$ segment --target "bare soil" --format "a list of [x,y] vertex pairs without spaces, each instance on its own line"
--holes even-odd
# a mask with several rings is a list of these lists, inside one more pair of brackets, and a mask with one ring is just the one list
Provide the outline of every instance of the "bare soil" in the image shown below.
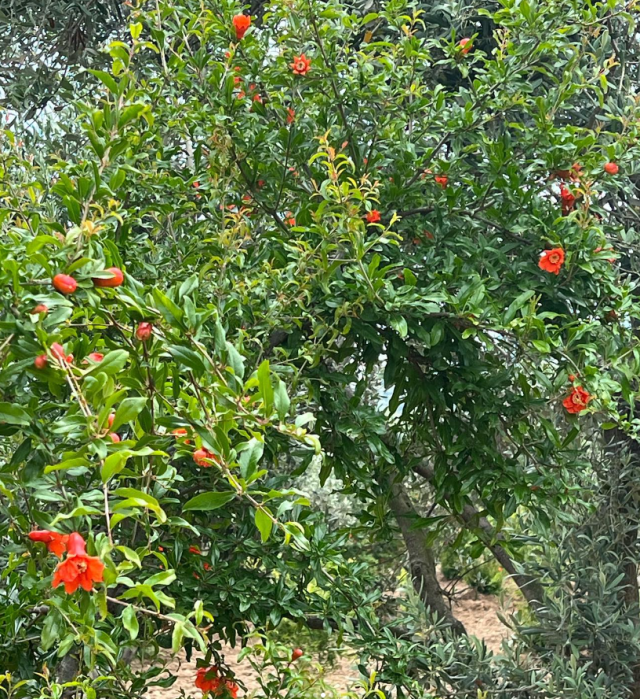
[[[508,614],[515,606],[514,598],[507,587],[506,593],[501,597],[480,594],[470,589],[456,591],[455,600],[452,605],[455,616],[464,624],[468,633],[482,639],[490,650],[499,652],[502,640],[509,636],[509,629],[500,622],[498,612]],[[200,697],[200,691],[194,688],[194,680],[196,672],[195,655],[189,663],[182,654],[170,661],[167,670],[178,679],[170,689],[152,688],[147,695],[151,699],[176,699],[182,696]],[[343,655],[324,677],[326,683],[338,693],[345,692],[354,681],[358,679],[358,672],[355,666],[355,659]],[[239,692],[239,697],[251,697],[253,692],[259,688],[253,669],[247,660],[241,663],[236,662],[239,648],[229,648],[225,655],[225,659],[230,668],[246,687],[246,693]],[[318,672],[322,671],[318,665]]]

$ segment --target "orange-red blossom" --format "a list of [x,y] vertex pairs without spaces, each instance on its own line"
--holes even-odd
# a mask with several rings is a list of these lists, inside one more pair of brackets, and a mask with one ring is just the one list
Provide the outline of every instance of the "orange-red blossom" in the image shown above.
[[86,544],[80,533],[75,532],[69,535],[67,545],[67,558],[56,566],[52,582],[52,588],[64,584],[66,594],[72,594],[80,587],[87,591],[91,591],[94,583],[103,581],[104,564],[98,557],[90,556],[86,554]]

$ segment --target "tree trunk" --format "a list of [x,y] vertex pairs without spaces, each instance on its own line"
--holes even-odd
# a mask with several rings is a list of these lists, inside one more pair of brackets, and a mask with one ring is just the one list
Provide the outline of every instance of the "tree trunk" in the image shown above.
[[412,528],[417,515],[409,496],[398,474],[392,474],[390,481],[391,496],[389,501],[390,507],[395,516],[409,555],[410,572],[415,590],[428,608],[440,618],[444,618],[456,634],[466,634],[465,628],[462,623],[454,617],[449,607],[446,603],[436,576],[436,567],[432,549],[428,546],[424,530],[417,528]]
[[495,539],[495,531],[491,524],[485,517],[481,517],[478,511],[472,505],[466,505],[459,517],[467,527],[480,529],[482,533],[479,537],[495,558],[514,581],[527,601],[533,612],[539,612],[543,606],[544,588],[537,579],[525,573],[518,572],[513,561],[507,552]]

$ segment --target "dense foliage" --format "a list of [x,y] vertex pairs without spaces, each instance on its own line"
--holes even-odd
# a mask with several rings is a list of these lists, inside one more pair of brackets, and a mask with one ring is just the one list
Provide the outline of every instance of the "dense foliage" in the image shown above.
[[[77,681],[87,696],[137,697],[154,684],[168,685],[159,648],[198,650],[203,658],[195,686],[215,696],[236,695],[217,637],[234,642],[253,633],[252,662],[267,668],[261,696],[312,696],[290,653],[268,635],[284,618],[343,632],[360,654],[364,683],[353,696],[600,697],[640,696],[635,468],[637,434],[636,251],[639,213],[634,194],[640,114],[636,98],[633,4],[513,0],[450,12],[446,22],[401,0],[390,0],[368,15],[338,1],[292,0],[263,7],[258,23],[231,2],[178,1],[129,4],[128,35],[106,44],[105,66],[79,76],[78,98],[34,125],[32,112],[4,132],[1,153],[0,487],[2,687],[12,697],[58,696]],[[434,547],[453,529],[475,558],[491,553],[521,589],[524,609],[514,619],[514,642],[495,658],[471,638],[452,613],[436,579]],[[397,547],[401,535],[416,593],[400,604],[383,604],[374,552]],[[320,461],[320,479],[339,478],[358,522],[345,528],[296,485]]]

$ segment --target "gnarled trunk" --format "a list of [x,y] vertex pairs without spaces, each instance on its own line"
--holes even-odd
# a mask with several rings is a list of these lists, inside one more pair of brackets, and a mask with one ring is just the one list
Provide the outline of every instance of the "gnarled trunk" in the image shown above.
[[444,618],[457,634],[466,634],[463,624],[455,618],[445,600],[436,575],[435,559],[431,548],[427,543],[424,529],[413,528],[413,524],[417,515],[409,496],[402,482],[397,474],[393,474],[390,479],[391,494],[389,503],[397,521],[409,555],[410,572],[415,590],[420,596],[425,605],[440,618]]

